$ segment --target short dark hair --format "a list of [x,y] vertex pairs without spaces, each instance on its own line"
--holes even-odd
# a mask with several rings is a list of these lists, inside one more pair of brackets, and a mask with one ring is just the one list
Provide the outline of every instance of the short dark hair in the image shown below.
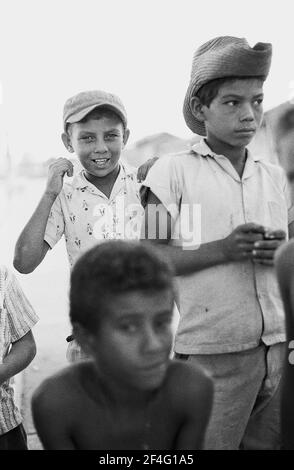
[[[110,118],[116,120],[121,123],[124,131],[125,131],[125,127],[123,122],[120,116],[113,110],[106,106],[100,106],[95,108],[87,114],[84,118],[77,122],[81,123],[85,123],[92,119],[97,120],[98,120],[104,117]],[[71,123],[67,123],[66,126],[66,131],[68,134],[72,125]]]
[[260,76],[244,77],[235,77],[225,77],[212,80],[208,82],[201,87],[196,94],[200,101],[202,105],[209,107],[211,103],[218,93],[220,88],[222,85],[232,83],[237,80],[255,79],[259,79],[264,82],[265,78]]
[[114,240],[98,244],[81,256],[75,264],[71,274],[70,297],[70,319],[72,323],[77,322],[89,331],[96,331],[101,321],[108,313],[108,304],[110,299],[117,295],[138,290],[149,294],[170,288],[174,294],[173,277],[173,271],[169,263],[157,249],[143,243]]

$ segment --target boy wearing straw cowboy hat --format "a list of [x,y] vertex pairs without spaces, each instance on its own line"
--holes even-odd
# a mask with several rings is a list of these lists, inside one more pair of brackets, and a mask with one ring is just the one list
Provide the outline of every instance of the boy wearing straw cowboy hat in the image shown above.
[[[188,151],[160,158],[150,170],[145,181],[144,202],[146,206],[143,238],[156,238],[173,262],[179,277],[179,303],[180,319],[175,341],[175,351],[178,358],[202,365],[214,377],[215,397],[211,419],[207,431],[205,448],[210,449],[277,449],[280,445],[279,418],[279,386],[285,337],[283,308],[273,269],[273,257],[277,248],[288,236],[294,216],[282,168],[263,161],[246,149],[262,121],[263,84],[269,72],[272,52],[271,44],[259,43],[251,48],[245,39],[225,36],[208,41],[197,50],[194,56],[190,83],[185,98],[183,110],[186,123],[193,132],[204,137]],[[201,231],[201,244],[190,243],[183,226],[192,227],[192,233]],[[193,218],[194,207],[198,208],[198,218]]]

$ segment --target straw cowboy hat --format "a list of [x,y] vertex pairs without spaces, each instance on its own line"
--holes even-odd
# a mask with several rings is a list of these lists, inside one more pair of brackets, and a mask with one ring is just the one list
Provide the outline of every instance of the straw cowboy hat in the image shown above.
[[272,44],[258,42],[252,49],[249,45],[246,39],[227,36],[215,38],[207,42],[198,48],[195,53],[193,59],[190,83],[186,93],[183,108],[183,112],[186,123],[193,133],[201,135],[206,135],[205,124],[197,119],[193,114],[191,108],[191,99],[199,90],[203,85],[210,81],[219,78],[232,77],[241,78],[262,76],[265,80],[270,70],[272,51]]

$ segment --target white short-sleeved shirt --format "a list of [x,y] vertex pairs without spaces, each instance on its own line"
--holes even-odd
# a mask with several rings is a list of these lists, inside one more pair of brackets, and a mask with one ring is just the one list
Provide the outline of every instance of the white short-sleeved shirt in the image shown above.
[[[226,156],[214,154],[203,139],[189,151],[160,158],[150,170],[143,184],[157,196],[169,211],[175,224],[174,238],[178,238],[178,223],[184,213],[192,215],[195,208],[195,218],[191,217],[194,233],[201,234],[201,243],[206,243],[227,237],[239,225],[251,222],[263,225],[271,229],[284,229],[287,234],[288,226],[294,219],[294,213],[288,192],[286,179],[282,168],[263,161],[249,152],[243,174],[241,179]],[[268,345],[285,341],[285,333],[283,308],[273,267],[247,262],[232,262],[208,268],[188,276],[178,277],[180,321],[175,341],[175,352],[186,354],[207,354],[233,352],[254,348],[262,341]],[[185,247],[185,240],[174,240],[175,244],[179,244]]]
[[130,168],[124,164],[120,163],[120,171],[109,198],[86,179],[83,169],[69,182],[64,183],[63,188],[53,204],[47,224],[44,239],[52,249],[64,234],[70,265],[72,266],[81,253],[93,247],[96,243],[110,239],[139,239],[143,213],[143,209],[140,202],[139,187],[136,176],[136,170]]
[[[8,354],[12,343],[16,342],[28,333],[38,320],[38,318],[29,302],[25,296],[14,275],[4,266],[0,266],[0,363],[3,363],[3,361]],[[13,379],[9,379],[0,385],[0,435],[12,430],[22,422],[21,414],[14,401]]]

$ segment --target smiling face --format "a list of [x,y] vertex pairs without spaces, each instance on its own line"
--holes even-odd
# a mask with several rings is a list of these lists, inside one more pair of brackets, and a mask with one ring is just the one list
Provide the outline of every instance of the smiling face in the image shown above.
[[248,79],[237,79],[221,85],[216,96],[212,101],[209,106],[197,103],[197,100],[192,101],[191,105],[196,117],[199,118],[205,122],[207,134],[207,141],[212,147],[216,146],[221,151],[222,148],[226,149],[228,147],[239,149],[245,148],[250,142],[254,136],[262,121],[263,113],[263,80],[256,78],[250,78]]
[[101,116],[101,118],[90,119],[85,122],[72,123],[67,134],[63,134],[62,138],[65,145],[69,150],[76,153],[82,165],[86,171],[86,175],[90,180],[96,177],[104,177],[117,170],[121,152],[128,139],[129,131],[124,129],[123,125],[119,118],[115,116]]
[[150,293],[138,290],[115,295],[108,301],[104,319],[100,323],[97,332],[84,335],[87,344],[85,349],[91,354],[97,365],[99,372],[108,382],[116,384],[119,388],[134,389],[148,391],[158,388],[164,380],[169,360],[172,343],[172,334],[171,327],[174,295],[171,289],[165,289]]

